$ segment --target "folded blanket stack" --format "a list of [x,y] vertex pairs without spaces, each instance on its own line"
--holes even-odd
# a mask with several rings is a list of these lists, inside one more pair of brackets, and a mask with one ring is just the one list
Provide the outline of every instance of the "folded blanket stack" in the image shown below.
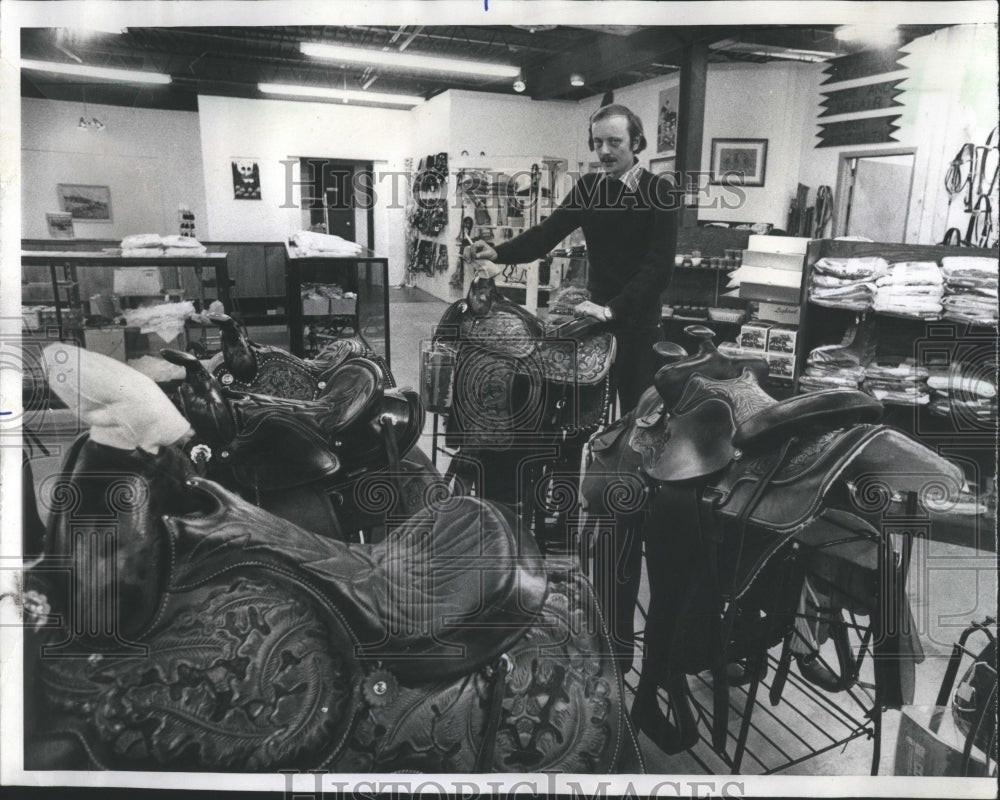
[[363,249],[361,245],[344,239],[342,237],[310,231],[300,230],[290,236],[289,241],[296,249],[296,255],[305,256],[353,257],[361,254]]
[[799,380],[800,391],[813,391],[832,388],[858,388],[864,376],[864,368],[859,355],[853,348],[840,345],[829,345],[814,348],[807,357],[805,369]]
[[945,291],[943,302],[944,316],[951,320],[976,324],[996,326],[998,322],[998,274],[1000,262],[995,258],[957,256],[943,258],[942,263]]
[[204,255],[207,251],[206,247],[192,237],[173,235],[162,236],[150,233],[151,234],[137,234],[126,236],[121,243],[122,256],[126,258],[172,257],[187,257]]
[[963,370],[961,363],[948,366],[930,366],[927,383],[931,391],[929,411],[936,415],[969,422],[979,429],[984,426],[995,427],[998,410],[996,374],[993,370],[980,374],[971,370]]
[[862,258],[822,258],[815,263],[810,277],[809,298],[818,305],[862,311],[870,309],[877,289],[876,280],[888,272],[888,264],[884,259],[877,257],[866,257]]
[[930,392],[927,382],[929,372],[927,368],[917,365],[911,358],[897,361],[877,361],[868,365],[865,370],[861,388],[883,403],[899,405],[926,405],[930,400]]
[[876,291],[873,303],[873,309],[878,312],[884,312],[926,319],[938,319],[942,312],[942,300],[944,293],[944,281],[937,263],[932,261],[912,261],[893,263],[886,273],[876,279]]

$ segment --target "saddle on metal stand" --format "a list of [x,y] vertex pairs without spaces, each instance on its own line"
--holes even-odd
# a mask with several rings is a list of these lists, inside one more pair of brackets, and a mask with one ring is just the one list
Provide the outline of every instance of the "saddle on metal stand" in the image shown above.
[[[387,389],[381,367],[365,358],[352,358],[329,372],[321,395],[316,400],[297,400],[226,390],[192,354],[164,349],[162,357],[186,369],[186,381],[179,390],[181,409],[208,450],[211,474],[256,503],[322,533],[336,515],[325,496],[339,487],[351,488],[364,473],[387,470],[392,481],[402,480],[401,459],[415,445],[424,425],[424,409],[417,393],[407,389]],[[408,492],[397,485],[399,501],[414,507],[402,509],[404,517],[416,509],[419,498],[408,498]],[[310,514],[310,500],[324,505],[323,513]]]
[[[898,432],[876,425],[882,406],[866,394],[849,390],[828,390],[777,402],[758,386],[767,366],[758,360],[729,358],[710,345],[711,331],[698,325],[686,330],[701,341],[696,355],[684,359],[674,348],[662,348],[665,365],[635,411],[594,440],[584,491],[588,506],[600,514],[615,510],[616,494],[608,491],[607,475],[640,475],[655,512],[647,516],[644,529],[651,594],[646,636],[647,651],[635,707],[638,723],[669,753],[691,746],[696,737],[683,674],[712,669],[715,698],[713,741],[719,752],[725,752],[730,663],[753,653],[759,665],[766,648],[782,640],[799,588],[792,569],[777,569],[778,560],[787,558],[787,544],[809,547],[829,525],[827,512],[840,505],[842,532],[869,529],[851,489],[867,475],[877,474],[897,491],[914,491],[933,474],[956,492],[963,482],[960,470]],[[666,688],[678,724],[670,725],[653,701],[657,684]],[[667,592],[664,585],[690,585],[687,595]],[[652,546],[665,536],[680,537],[671,547]],[[765,574],[789,579],[764,581]],[[751,679],[754,692],[760,676]]]

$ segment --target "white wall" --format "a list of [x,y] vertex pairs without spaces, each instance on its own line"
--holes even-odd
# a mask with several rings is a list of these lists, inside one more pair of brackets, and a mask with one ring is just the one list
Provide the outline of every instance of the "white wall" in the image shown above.
[[[794,62],[774,62],[766,64],[710,64],[706,78],[706,99],[701,170],[710,170],[711,138],[748,138],[769,140],[764,187],[743,187],[744,201],[736,208],[723,208],[717,201],[720,189],[711,187],[701,201],[699,219],[748,222],[770,222],[778,227],[784,228],[790,199],[795,195],[800,163],[801,137],[808,128],[801,121],[809,118],[811,77],[817,65]],[[649,146],[640,155],[640,161],[647,167],[651,158],[661,157],[655,147],[660,92],[678,85],[680,75],[676,74],[615,90],[615,101],[631,108],[642,120]],[[600,107],[601,97],[597,96],[581,102],[577,125],[577,160],[584,170],[594,158],[587,145],[587,118]],[[731,195],[727,195],[728,205],[733,204]]]
[[56,187],[60,182],[109,186],[113,213],[111,223],[74,221],[74,232],[77,239],[120,239],[129,234],[145,232],[178,233],[177,205],[186,204],[196,215],[196,236],[206,238],[206,208],[203,188],[201,142],[197,113],[87,104],[87,117],[97,117],[107,125],[103,131],[80,130],[77,123],[84,112],[82,103],[22,98],[22,238],[48,238],[45,213],[59,210]]
[[[997,29],[995,25],[965,25],[946,28],[916,40],[905,48],[906,53],[901,71],[835,84],[837,89],[904,78],[903,93],[898,98],[902,106],[887,110],[841,117],[823,117],[823,122],[893,113],[901,114],[893,143],[815,149],[818,137],[803,136],[800,181],[813,187],[823,184],[836,188],[838,164],[841,153],[875,153],[898,148],[916,149],[906,243],[931,244],[940,242],[947,227],[958,226],[964,234],[968,216],[962,212],[960,199],[956,199],[949,212],[948,197],[944,189],[944,177],[950,163],[964,142],[984,144],[989,132],[997,125],[998,91],[996,76],[997,58]],[[812,92],[816,100],[805,130],[817,133],[820,92],[831,88],[818,86],[822,76],[817,74]]]
[[[401,170],[409,149],[413,119],[409,111],[379,109],[306,102],[199,96],[205,196],[209,211],[208,228],[211,240],[282,241],[302,227],[301,188],[288,182],[300,182],[298,160],[302,155],[374,162],[376,174]],[[401,232],[405,221],[401,205],[392,208],[390,183],[385,180],[374,210],[374,252],[389,257],[390,285],[402,283],[406,255]],[[256,159],[260,165],[262,201],[233,200],[230,162],[235,157]],[[281,162],[295,160],[289,167]]]

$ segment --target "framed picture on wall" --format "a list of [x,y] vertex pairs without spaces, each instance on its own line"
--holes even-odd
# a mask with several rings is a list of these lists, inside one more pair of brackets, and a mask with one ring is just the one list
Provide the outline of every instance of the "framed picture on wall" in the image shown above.
[[46,214],[47,226],[49,237],[53,239],[71,239],[75,238],[72,214],[68,212],[50,212]]
[[57,184],[57,192],[60,210],[65,213],[71,214],[72,219],[90,222],[112,222],[112,210],[109,186],[99,185],[65,184]]
[[676,163],[676,157],[670,156],[671,157],[651,158],[649,162],[649,171],[656,175],[663,174],[671,174],[675,171]]
[[731,139],[713,138],[711,145],[711,183],[718,184],[725,182],[730,185],[763,186],[765,181],[765,174],[768,139]]
[[657,137],[656,152],[660,154],[673,155],[676,151],[676,142],[678,121],[679,85],[668,89],[662,90],[659,94],[659,101],[657,121]]

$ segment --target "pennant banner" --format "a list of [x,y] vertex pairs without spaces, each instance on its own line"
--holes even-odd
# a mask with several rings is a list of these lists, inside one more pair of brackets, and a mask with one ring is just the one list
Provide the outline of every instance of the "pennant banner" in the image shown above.
[[895,115],[849,120],[840,122],[820,124],[819,136],[821,140],[815,147],[833,147],[849,145],[867,144],[899,141],[892,137],[899,127],[895,122],[901,115]]
[[903,104],[895,99],[904,91],[898,87],[904,79],[865,85],[837,91],[823,92],[824,98],[821,104],[825,109],[818,116],[823,117],[897,107]]
[[900,70],[904,68],[899,60],[906,54],[897,49],[863,51],[834,59],[828,62],[824,72],[828,77],[821,85],[840,82],[858,78],[867,77]]

